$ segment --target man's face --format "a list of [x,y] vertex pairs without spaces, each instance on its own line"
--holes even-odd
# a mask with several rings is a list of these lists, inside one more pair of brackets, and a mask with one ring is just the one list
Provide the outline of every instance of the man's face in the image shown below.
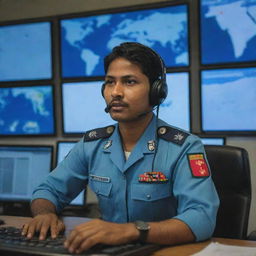
[[149,94],[150,86],[148,77],[144,74],[142,72],[140,67],[123,58],[118,58],[110,63],[105,79],[105,86],[104,95],[106,103],[111,106],[110,113],[111,117],[116,121],[125,122],[134,121],[144,116],[144,113],[148,113],[152,108],[149,104]]

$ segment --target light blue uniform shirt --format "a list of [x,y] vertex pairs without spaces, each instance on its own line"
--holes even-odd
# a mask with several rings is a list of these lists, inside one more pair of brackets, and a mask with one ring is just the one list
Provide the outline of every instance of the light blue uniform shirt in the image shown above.
[[[158,221],[175,218],[185,222],[193,232],[198,241],[209,238],[214,231],[219,200],[211,177],[194,177],[187,155],[193,154],[205,154],[204,148],[199,138],[176,128],[172,127],[161,120],[156,121],[155,116],[137,143],[126,162],[117,125],[109,137],[99,136],[97,128],[90,136],[96,138],[90,141],[80,140],[62,162],[54,169],[43,183],[34,190],[32,199],[43,198],[50,200],[56,207],[59,212],[88,184],[98,197],[102,218],[107,221],[121,223],[132,222],[136,220],[151,221]],[[139,176],[144,173],[154,171],[160,172],[166,176],[167,182],[139,182]],[[171,133],[167,140],[160,135],[157,140],[158,148],[152,146],[152,141],[156,140],[157,127],[167,126],[171,129]],[[153,170],[152,164],[155,155]]]

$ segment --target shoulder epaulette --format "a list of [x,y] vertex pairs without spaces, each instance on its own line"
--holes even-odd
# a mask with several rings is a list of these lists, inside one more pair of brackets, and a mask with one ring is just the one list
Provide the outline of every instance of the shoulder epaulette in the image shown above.
[[111,136],[115,129],[115,126],[111,125],[113,126],[102,127],[104,128],[99,128],[87,131],[84,136],[84,143],[86,140],[86,142],[100,139],[105,138],[107,138]]
[[162,126],[158,128],[157,132],[159,137],[163,139],[174,143],[180,145],[182,145],[186,139],[189,135],[190,134],[183,131],[172,127],[166,126]]

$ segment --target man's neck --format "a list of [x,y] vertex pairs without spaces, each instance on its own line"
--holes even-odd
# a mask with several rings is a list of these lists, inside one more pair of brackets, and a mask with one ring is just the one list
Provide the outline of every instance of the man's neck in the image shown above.
[[142,135],[148,126],[153,116],[153,112],[149,113],[142,118],[139,119],[135,121],[129,122],[119,122],[119,129],[122,139],[124,152],[125,151],[131,152],[134,147],[139,139]]

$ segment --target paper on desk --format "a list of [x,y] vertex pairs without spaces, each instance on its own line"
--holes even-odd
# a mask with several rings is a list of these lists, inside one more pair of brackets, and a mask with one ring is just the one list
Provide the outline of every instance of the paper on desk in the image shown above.
[[256,247],[247,247],[239,246],[225,245],[215,242],[213,242],[208,245],[208,246],[198,253],[192,255],[195,256],[225,256],[229,255],[236,256],[256,256]]

